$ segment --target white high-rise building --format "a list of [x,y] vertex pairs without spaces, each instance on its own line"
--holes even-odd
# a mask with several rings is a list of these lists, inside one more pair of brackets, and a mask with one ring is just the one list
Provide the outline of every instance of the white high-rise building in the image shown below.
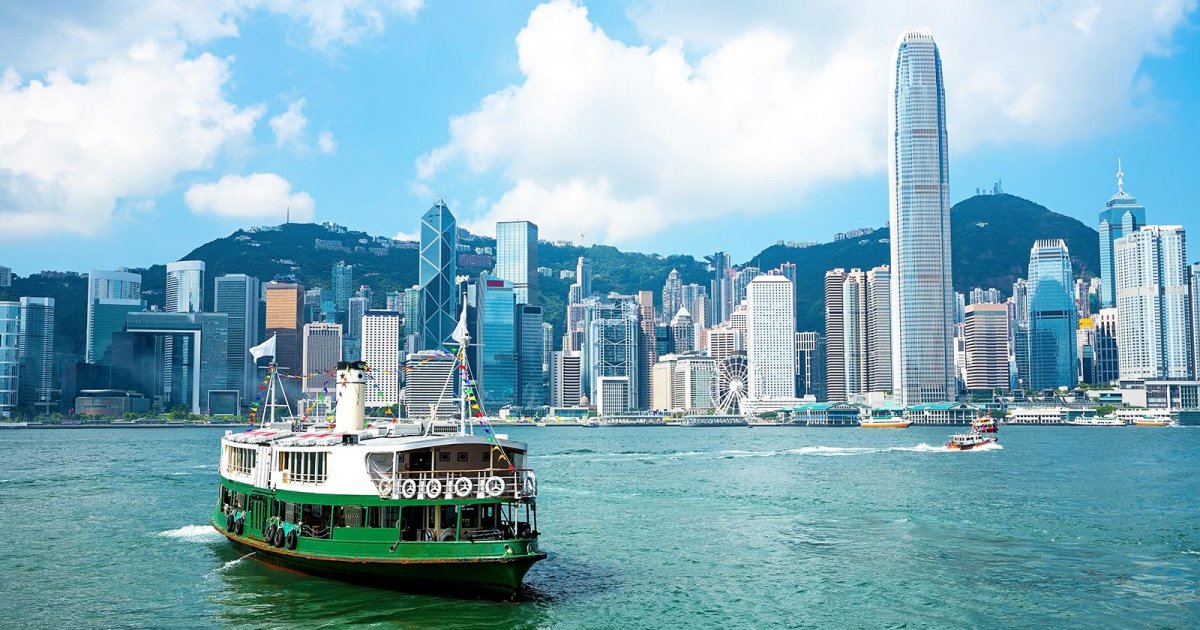
[[795,399],[795,321],[793,285],[786,277],[761,275],[750,282],[747,288],[747,300],[746,319],[749,378],[748,396],[754,400]]
[[406,356],[407,368],[405,376],[405,384],[403,396],[407,417],[414,419],[451,419],[457,411],[454,399],[456,394],[453,382],[456,362],[454,356],[435,351],[423,351],[416,353],[411,353]]
[[1187,379],[1192,377],[1191,308],[1185,234],[1182,226],[1152,226],[1145,226],[1114,241],[1114,260],[1118,317],[1118,338],[1120,379]]
[[184,260],[168,263],[166,267],[166,294],[164,308],[165,312],[203,312],[203,293],[205,266],[203,261]]
[[403,352],[401,314],[391,310],[369,310],[362,316],[361,358],[371,369],[371,385],[366,392],[366,407],[385,407],[399,404],[400,384]]
[[912,28],[901,35],[896,45],[889,103],[889,177],[891,266],[892,282],[891,326],[894,391],[904,405],[949,400],[956,394],[952,337],[954,302],[951,279],[951,245],[947,135],[943,77],[939,51],[930,32]]
[[581,368],[582,352],[557,351],[552,353],[550,381],[551,385],[551,405],[555,407],[575,407],[580,404],[581,386]]
[[868,373],[867,390],[871,392],[890,392],[893,386],[891,316],[891,276],[889,267],[885,265],[870,269],[866,274],[866,308],[867,330],[866,346],[868,358]]
[[965,387],[969,390],[985,390],[1008,389],[1010,380],[1009,369],[1009,352],[1008,309],[1006,305],[980,302],[965,307],[964,334]]

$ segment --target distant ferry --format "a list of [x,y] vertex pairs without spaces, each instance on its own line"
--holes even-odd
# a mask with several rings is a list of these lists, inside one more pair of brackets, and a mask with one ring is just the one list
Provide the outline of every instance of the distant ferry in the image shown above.
[[971,425],[973,430],[980,433],[997,433],[998,426],[994,419],[986,416],[981,416],[973,421]]
[[1126,426],[1126,423],[1121,419],[1113,417],[1081,417],[1066,423],[1073,426],[1104,427],[1119,427]]
[[1174,419],[1172,414],[1169,410],[1159,409],[1139,409],[1131,410],[1127,409],[1125,410],[1119,410],[1114,413],[1115,418],[1121,421],[1135,426],[1156,427],[1164,427],[1172,425]]
[[888,428],[892,429],[907,428],[911,425],[911,421],[899,416],[887,418],[879,418],[863,419],[859,421],[862,428]]

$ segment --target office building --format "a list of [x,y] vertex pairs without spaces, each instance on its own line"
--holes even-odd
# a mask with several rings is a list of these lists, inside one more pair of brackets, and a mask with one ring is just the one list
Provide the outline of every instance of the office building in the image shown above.
[[651,402],[651,376],[650,371],[652,366],[660,355],[670,351],[668,348],[659,348],[657,341],[659,330],[656,324],[656,320],[653,291],[639,291],[637,304],[639,328],[638,345],[638,376],[636,409],[649,409]]
[[340,324],[317,322],[303,325],[303,392],[311,398],[318,394],[322,394],[327,397],[336,395],[336,384],[333,374],[338,362],[343,360],[343,329]]
[[507,221],[496,223],[496,245],[495,276],[512,283],[514,296],[518,304],[539,305],[538,290],[538,226],[528,221]]
[[670,354],[659,358],[652,369],[652,401],[651,408],[658,411],[691,413],[696,412],[709,412],[715,408],[716,380],[717,373],[716,362],[710,357],[698,355],[682,355]]
[[979,302],[966,306],[964,316],[965,376],[964,383],[968,391],[989,391],[1009,388],[1010,383],[1009,364],[1009,353],[1008,308],[1002,304]]
[[1115,262],[1115,243],[1119,238],[1137,231],[1146,224],[1145,209],[1136,199],[1123,190],[1123,178],[1124,174],[1118,160],[1117,183],[1118,191],[1106,204],[1106,208],[1099,213],[1100,267],[1101,284],[1100,295],[1100,308],[1111,308],[1117,306],[1117,274]]
[[260,376],[248,349],[259,344],[261,285],[259,279],[243,274],[225,274],[214,279],[214,312],[227,314],[228,320],[228,335],[229,347],[227,355],[227,388],[241,391],[242,402],[253,401]]
[[810,396],[819,401],[826,401],[825,384],[826,380],[825,369],[826,364],[825,355],[825,341],[823,335],[818,332],[801,331],[796,333],[796,351],[797,355],[796,370],[796,396],[800,398]]
[[334,307],[336,312],[345,312],[348,307],[348,301],[352,295],[353,286],[353,265],[347,265],[344,261],[340,261],[332,267],[332,290]]
[[57,403],[54,386],[55,318],[55,299],[46,297],[20,297],[20,322],[18,343],[20,368],[19,373],[19,399],[22,406],[29,407],[39,414],[48,414]]
[[452,419],[457,412],[455,397],[458,395],[455,385],[454,373],[456,362],[453,356],[433,351],[424,351],[406,355],[405,382],[403,398],[408,419]]
[[20,329],[20,303],[11,301],[0,301],[0,418],[11,418],[19,403],[20,377],[19,343]]
[[85,359],[88,363],[102,362],[110,347],[112,334],[121,330],[127,313],[144,310],[144,303],[141,299],[141,275],[127,272],[94,270],[89,273],[88,284]]
[[846,275],[842,285],[842,343],[845,366],[842,377],[847,396],[860,395],[869,391],[867,333],[868,324],[866,290],[866,276],[860,269],[851,269]]
[[486,413],[495,415],[501,408],[518,404],[518,355],[516,325],[515,292],[511,282],[483,273],[475,285],[474,305],[476,309],[475,329],[471,343],[478,358],[473,367],[478,385],[481,403]]
[[0,266],[0,288],[4,288],[11,287],[13,275],[11,268],[4,266]]
[[1073,278],[1069,251],[1065,242],[1060,239],[1036,241],[1031,250],[1028,277],[1028,354],[1029,374],[1024,387],[1039,390],[1075,386],[1077,382],[1076,340],[1077,314],[1072,294]]
[[1189,270],[1192,322],[1191,334],[1193,345],[1193,365],[1194,369],[1193,378],[1200,381],[1200,262],[1191,263]]
[[1118,338],[1118,308],[1101,308],[1092,319],[1093,329],[1093,352],[1094,378],[1095,384],[1107,384],[1116,382],[1120,377]]
[[662,294],[662,314],[664,320],[670,320],[683,305],[682,282],[678,269],[672,269],[669,273],[663,287]]
[[457,229],[455,219],[446,204],[440,200],[422,217],[421,229],[419,273],[419,286],[421,294],[421,347],[425,350],[443,350],[457,324],[456,299],[456,285]]
[[271,282],[265,285],[265,339],[276,336],[276,354],[273,361],[281,370],[295,374],[302,372],[302,328],[304,324],[304,303],[305,289],[302,284]]
[[865,345],[867,357],[867,392],[891,392],[893,385],[892,359],[891,316],[891,279],[889,267],[885,265],[874,268],[866,272],[865,287],[865,308],[866,334]]
[[551,400],[550,404],[555,407],[574,407],[580,405],[581,387],[581,362],[582,356],[581,352],[555,351],[552,356],[550,364]]
[[1121,380],[1184,380],[1192,377],[1192,357],[1190,280],[1187,262],[1186,235],[1182,226],[1152,226],[1142,227],[1117,239],[1113,243],[1117,309],[1119,313],[1118,336],[1120,375]]
[[[142,393],[164,410],[183,405],[195,414],[206,413],[211,407],[212,393],[228,391],[228,317],[225,313],[132,312],[127,315],[124,331],[113,335],[112,348],[113,381],[130,383],[129,388]],[[169,344],[171,352],[165,352]]]
[[516,309],[515,324],[517,357],[517,402],[524,408],[531,409],[547,405],[548,401],[547,387],[543,372],[543,365],[545,361],[543,335],[542,307],[529,304],[517,304]]
[[747,315],[746,319],[749,375],[748,395],[751,400],[763,401],[795,398],[795,316],[792,283],[784,277],[761,275],[749,283],[747,289]]
[[366,395],[366,407],[385,407],[399,404],[400,383],[403,365],[403,329],[400,312],[389,310],[367,310],[362,319],[361,359],[371,368],[371,379]]
[[952,399],[956,392],[952,338],[954,303],[951,278],[951,241],[946,114],[942,67],[938,48],[928,30],[908,29],[900,37],[896,46],[889,103],[889,181],[892,302],[892,349],[894,392],[904,406]]
[[686,354],[696,351],[695,331],[691,315],[687,308],[680,307],[670,321],[670,334],[672,353],[677,354]]
[[203,293],[205,266],[204,261],[184,261],[169,262],[166,266],[166,290],[164,312],[202,312],[204,304]]
[[385,296],[385,310],[391,311],[399,313],[403,313],[404,309],[404,293],[400,291],[388,291]]
[[826,272],[824,287],[825,327],[826,350],[825,354],[826,366],[826,396],[829,401],[842,402],[847,401],[845,340],[844,285],[848,275],[845,270],[840,268]]
[[592,298],[585,300],[584,325],[583,383],[589,399],[607,414],[622,413],[639,407],[640,366],[639,341],[642,333],[639,325],[638,302],[630,296],[611,296],[607,299]]
[[585,257],[578,257],[576,267],[576,283],[579,287],[579,299],[576,303],[591,296],[593,291],[592,282],[592,272],[591,263],[589,259]]

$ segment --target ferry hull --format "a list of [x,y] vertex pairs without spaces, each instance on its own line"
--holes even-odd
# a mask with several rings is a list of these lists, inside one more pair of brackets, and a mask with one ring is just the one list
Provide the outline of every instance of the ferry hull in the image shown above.
[[305,573],[379,588],[468,598],[475,597],[510,598],[517,592],[525,575],[533,564],[547,556],[543,551],[519,556],[495,558],[408,558],[394,559],[322,557],[278,548],[248,537],[236,536],[214,524],[214,528],[228,539],[238,551],[266,563]]
[[912,422],[908,421],[896,421],[894,422],[863,422],[859,424],[863,428],[882,428],[893,429],[908,428]]

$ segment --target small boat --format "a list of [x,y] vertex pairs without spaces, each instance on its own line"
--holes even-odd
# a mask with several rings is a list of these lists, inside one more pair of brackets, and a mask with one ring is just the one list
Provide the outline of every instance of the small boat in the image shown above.
[[997,442],[997,438],[993,435],[984,434],[974,431],[957,434],[952,435],[949,441],[945,447],[952,450],[970,450],[977,447]]
[[876,418],[860,420],[860,426],[863,428],[890,428],[892,429],[907,428],[911,425],[911,421],[898,416],[889,418]]
[[584,421],[581,425],[585,427],[594,428],[601,426],[601,422],[598,419],[592,418]]
[[981,416],[972,422],[971,426],[973,430],[979,433],[996,433],[998,429],[998,426],[992,418],[985,416]]

